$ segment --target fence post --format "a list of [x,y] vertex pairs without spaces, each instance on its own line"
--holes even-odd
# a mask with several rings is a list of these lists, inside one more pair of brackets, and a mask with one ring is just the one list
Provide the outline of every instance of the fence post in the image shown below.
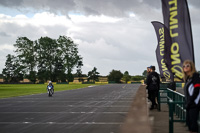
[[173,133],[173,120],[174,122],[173,115],[173,109],[174,105],[173,107],[173,101],[171,100],[169,100],[169,133]]
[[[172,97],[173,101],[176,101],[176,97],[175,93],[172,92],[173,99]],[[173,106],[173,114],[175,111],[175,105],[177,104],[172,104]]]
[[158,92],[158,99],[157,97],[158,103],[158,111],[161,111],[161,102],[160,93],[160,89]]

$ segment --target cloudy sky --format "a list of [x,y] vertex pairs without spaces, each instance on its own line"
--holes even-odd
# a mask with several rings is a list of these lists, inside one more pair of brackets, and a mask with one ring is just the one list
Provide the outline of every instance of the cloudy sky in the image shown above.
[[[80,0],[0,0],[0,74],[5,66],[6,56],[8,54],[12,54],[15,49],[13,46],[18,36],[25,36],[32,40],[36,40],[43,36],[47,36],[56,39],[61,35],[65,35],[72,38],[78,45],[80,55],[82,56],[84,65],[82,71],[86,74],[94,68],[92,67],[97,67],[97,71],[102,75],[108,75],[112,69],[119,70],[122,72],[128,71],[130,75],[141,75],[146,68],[146,66],[153,65],[157,66],[155,51],[157,43],[155,31],[150,21],[158,21],[163,22],[161,7],[161,0]],[[189,0],[188,2],[192,24],[193,38],[194,42],[196,66],[199,71],[200,69],[200,16],[199,18],[200,10],[200,0]]]

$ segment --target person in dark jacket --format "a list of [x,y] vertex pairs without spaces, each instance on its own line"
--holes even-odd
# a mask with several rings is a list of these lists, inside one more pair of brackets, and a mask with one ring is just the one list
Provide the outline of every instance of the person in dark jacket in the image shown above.
[[195,66],[193,62],[189,60],[185,60],[183,64],[183,73],[184,77],[183,78],[185,82],[184,91],[185,95],[185,99],[186,117],[186,122],[188,126],[190,132],[193,133],[197,133],[198,131],[198,126],[197,122],[199,114],[200,106],[199,107],[200,103],[200,77],[198,73],[196,71]]
[[159,75],[156,71],[155,73],[155,66],[151,66],[151,72],[148,76],[147,79],[146,83],[147,81],[147,87],[149,98],[152,103],[150,110],[154,109],[157,105],[156,103],[156,99],[158,92],[160,88],[160,80]]
[[151,66],[149,67],[147,67],[146,79],[144,80],[144,84],[148,83],[146,82],[147,78],[151,71]]

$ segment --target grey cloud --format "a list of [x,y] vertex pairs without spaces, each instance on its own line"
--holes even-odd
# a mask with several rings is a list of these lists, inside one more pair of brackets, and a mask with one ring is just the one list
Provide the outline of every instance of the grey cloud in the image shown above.
[[93,9],[89,7],[84,7],[84,12],[85,10],[86,14],[91,15],[99,15],[101,14],[97,11],[96,11]]
[[195,7],[198,8],[200,7],[200,1],[198,0],[188,0],[188,4],[190,5],[190,4]]
[[[136,22],[128,21],[124,20],[117,23],[111,24],[93,23],[77,25],[78,27],[82,27],[82,30],[78,32],[73,32],[73,36],[75,39],[84,40],[85,43],[80,42],[79,45],[80,51],[84,58],[84,63],[91,63],[99,69],[104,70],[104,74],[107,73],[113,69],[118,69],[123,71],[128,70],[132,73],[140,74],[145,68],[140,67],[143,66],[151,65],[152,63],[156,64],[155,59],[155,50],[157,42],[155,34],[153,28],[149,22],[145,22],[143,26],[140,22]],[[132,65],[136,66],[141,66],[136,68],[138,70],[132,70]],[[105,41],[95,41],[100,39],[100,38]],[[86,70],[84,67],[84,71],[90,71],[88,69]],[[149,27],[153,29],[149,31]],[[105,63],[107,65],[101,65]],[[94,60],[98,59],[98,61]]]
[[144,1],[138,0],[118,0],[101,0],[97,1],[91,0],[78,1],[78,0],[76,1],[78,6],[81,11],[87,13],[85,14],[89,14],[91,13],[86,10],[83,10],[85,9],[80,7],[87,7],[94,10],[100,14],[102,14],[110,16],[123,17],[127,17],[129,12],[132,12],[140,14],[141,13],[146,15],[148,14],[143,13],[144,11],[147,13],[145,9],[145,8],[149,7],[148,11],[149,10],[153,10],[155,8],[157,9],[159,6],[160,2],[156,1],[153,1],[149,2],[149,0],[142,0]]
[[0,0],[0,5],[7,7],[14,7],[21,6],[23,2],[23,0]]
[[25,36],[32,40],[36,40],[40,38],[42,36],[48,36],[56,39],[60,35],[65,35],[67,33],[68,29],[68,27],[61,25],[47,26],[43,26],[39,27],[29,24],[27,24],[23,26],[19,25],[15,23],[3,23],[5,24],[1,24],[1,30],[5,32],[0,32],[0,38],[1,42],[0,45],[8,44],[9,45],[13,45],[15,42],[17,38],[17,37],[21,36]]
[[9,35],[5,32],[0,32],[0,36],[5,37],[10,37],[10,35]]
[[[158,15],[156,11],[160,10],[159,11],[160,15],[161,13],[161,0],[153,0],[155,1],[148,0],[0,0],[0,5],[8,7],[14,7],[23,12],[27,12],[28,10],[33,11],[44,11],[44,10],[59,14],[60,13],[64,15],[68,16],[69,12],[78,12],[85,15],[98,15],[103,14],[108,16],[121,17],[129,17],[129,13],[132,12],[141,17],[141,18],[145,18],[147,19],[151,18],[156,15]],[[189,5],[190,5],[196,8],[199,8],[200,4],[200,0],[190,0],[192,1],[188,1]]]
[[37,12],[42,11],[48,11],[53,13],[60,14],[60,13],[67,16],[69,12],[74,10],[76,5],[74,2],[74,0],[0,0],[0,5],[3,6],[17,9],[18,10],[23,13]]
[[[123,17],[127,17],[129,12],[133,12],[139,14],[145,15],[149,15],[147,11],[152,10],[159,8],[160,6],[160,1],[138,0],[97,0],[99,1],[91,0],[41,0],[0,0],[0,5],[8,7],[16,7],[18,10],[27,12],[28,9],[37,11],[43,10],[50,11],[56,13],[61,13],[65,15],[67,15],[70,11],[73,12],[80,12],[86,15],[97,15],[102,14],[110,16]],[[145,9],[148,8],[148,10]]]

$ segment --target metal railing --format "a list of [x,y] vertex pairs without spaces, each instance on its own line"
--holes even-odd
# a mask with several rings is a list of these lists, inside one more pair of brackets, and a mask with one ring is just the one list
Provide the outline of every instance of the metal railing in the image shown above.
[[[169,133],[173,133],[174,127],[174,122],[186,122],[186,111],[184,107],[185,96],[184,95],[167,88],[168,86],[168,84],[162,84],[161,83],[160,88],[158,95],[158,109],[160,112],[161,108],[161,103],[167,103],[169,107]],[[177,117],[174,120],[174,113]]]
[[158,104],[158,109],[160,112],[161,108],[161,103],[168,103],[167,94],[167,88],[169,84],[167,83],[161,83],[160,86],[160,90],[159,91],[157,100]]
[[[179,93],[169,89],[167,89],[167,94],[169,109],[169,133],[173,133],[174,127],[174,122],[186,122],[186,111],[184,107],[185,96]],[[176,119],[174,119],[174,114],[176,115]]]

